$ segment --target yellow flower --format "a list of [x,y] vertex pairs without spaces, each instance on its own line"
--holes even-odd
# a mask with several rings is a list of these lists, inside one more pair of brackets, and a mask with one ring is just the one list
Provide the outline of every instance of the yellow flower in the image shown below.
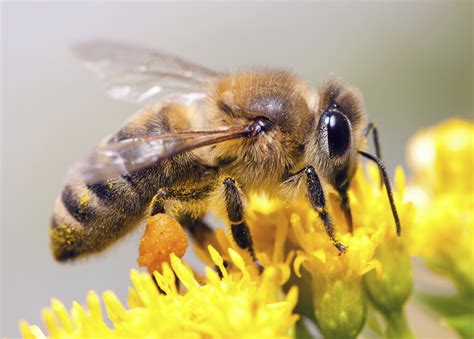
[[[251,195],[248,202],[246,220],[253,236],[257,257],[264,267],[273,266],[282,270],[285,282],[289,277],[291,284],[296,284],[303,293],[298,303],[298,312],[314,318],[325,337],[355,337],[363,327],[366,315],[367,299],[362,278],[374,269],[377,273],[372,280],[371,287],[382,289],[391,285],[395,287],[391,293],[380,295],[373,289],[376,297],[397,301],[394,306],[400,312],[411,291],[412,278],[409,258],[404,239],[396,236],[395,225],[385,190],[380,187],[377,167],[368,165],[369,179],[365,176],[361,167],[357,172],[350,190],[351,207],[354,217],[354,230],[353,235],[348,231],[344,214],[341,210],[339,198],[335,192],[329,191],[328,198],[329,210],[336,226],[338,239],[349,248],[347,253],[340,256],[337,250],[328,238],[317,214],[306,199],[297,199],[291,202],[259,195]],[[397,206],[403,227],[410,227],[412,205],[404,201],[404,179],[402,170],[397,169],[397,191],[395,197]],[[212,242],[218,248],[232,248],[241,251],[221,229],[214,232]],[[256,277],[258,273],[250,257],[242,252],[250,272]],[[202,247],[197,244],[195,250],[201,259],[209,261]],[[294,267],[297,277],[292,273],[290,264],[296,256]],[[402,271],[397,265],[401,262],[406,265]],[[309,279],[300,275],[310,274]],[[397,261],[388,259],[397,257]],[[229,266],[230,273],[234,270]]]
[[[353,235],[346,230],[345,219],[336,195],[330,195],[330,210],[336,225],[339,225],[338,239],[349,248],[347,253],[338,257],[336,249],[328,240],[316,215],[312,213],[293,214],[291,221],[297,241],[303,249],[297,252],[295,268],[298,273],[301,264],[311,275],[312,279],[314,304],[316,320],[322,333],[329,337],[355,337],[364,325],[367,309],[367,292],[373,301],[397,300],[395,307],[400,308],[404,304],[411,292],[411,268],[403,233],[411,225],[411,204],[404,201],[404,183],[402,170],[398,169],[394,197],[402,225],[402,238],[396,235],[394,222],[385,191],[380,185],[378,169],[370,163],[366,168],[366,174],[360,167],[353,180],[349,193],[354,224]],[[363,277],[370,276],[372,284],[364,291]],[[399,262],[409,263],[400,271]],[[380,304],[373,304],[379,309]],[[386,274],[389,272],[396,272],[396,274]]]
[[[206,269],[206,284],[199,284],[192,271],[175,255],[171,255],[171,267],[165,263],[161,274],[155,271],[155,279],[163,293],[160,293],[150,275],[132,270],[131,275],[133,286],[130,291],[128,304],[130,308],[125,308],[111,291],[107,291],[102,295],[108,317],[114,326],[109,326],[102,315],[99,298],[94,292],[90,292],[87,299],[87,310],[74,301],[70,314],[58,300],[53,299],[52,308],[42,312],[49,334],[54,337],[65,338],[100,337],[170,337],[191,338],[214,337],[239,337],[243,338],[268,337],[288,337],[292,335],[293,326],[299,316],[291,314],[297,300],[297,287],[292,288],[286,296],[280,292],[281,272],[277,267],[267,267],[262,275],[257,279],[253,279],[241,256],[230,248],[228,252],[234,266],[238,268],[239,272],[231,275],[223,265],[223,260],[216,250],[210,247],[209,252],[214,263],[219,269],[221,277],[214,270]],[[21,322],[22,335],[26,338],[42,338],[45,334],[36,326],[30,326],[25,322]],[[186,289],[185,294],[180,294],[175,285],[175,274]]]
[[[388,218],[386,207],[376,201],[383,201],[384,193],[377,184],[379,180],[378,169],[373,166],[368,166],[367,171],[370,179],[357,179],[353,190],[356,197],[354,204],[355,214],[359,216],[364,227],[375,232],[377,228],[384,227],[385,231],[374,253],[374,258],[378,261],[382,268],[381,272],[371,271],[363,277],[365,291],[373,306],[384,315],[386,324],[385,333],[386,338],[414,338],[413,334],[407,324],[404,312],[404,306],[411,294],[413,285],[413,276],[409,248],[409,239],[408,234],[413,226],[415,206],[407,197],[405,175],[401,167],[397,167],[395,171],[395,183],[393,191],[395,201],[402,226],[402,234],[399,238],[393,230],[393,221]],[[372,213],[362,212],[369,207]]]
[[425,257],[427,261],[432,268],[453,280],[460,292],[465,295],[474,295],[474,179],[473,171],[474,165],[474,123],[459,120],[451,120],[421,131],[414,136],[409,145],[409,155],[410,163],[414,173],[414,179],[409,192],[413,200],[417,205],[416,226],[410,234],[414,252]]
[[474,124],[468,121],[453,119],[420,131],[410,140],[408,150],[409,164],[413,171],[414,181],[418,185],[429,195],[455,193],[473,194],[474,190],[474,178],[472,170],[474,163]]
[[[411,292],[412,278],[405,234],[412,224],[412,204],[405,200],[405,185],[403,171],[397,168],[394,197],[402,225],[402,238],[396,235],[395,224],[385,190],[380,184],[378,168],[370,165],[358,169],[349,189],[354,230],[349,232],[345,215],[341,209],[339,195],[328,187],[327,198],[328,209],[335,226],[337,239],[349,248],[341,255],[327,235],[319,217],[303,194],[290,201],[253,194],[249,197],[245,217],[252,235],[256,255],[265,270],[260,272],[247,251],[240,249],[222,228],[200,235],[199,242],[193,244],[196,255],[211,267],[218,267],[218,272],[208,268],[205,277],[196,276],[176,255],[182,255],[187,245],[187,239],[179,224],[170,217],[162,216],[148,219],[148,226],[140,246],[138,263],[153,271],[158,288],[149,275],[132,271],[131,275],[134,288],[130,290],[129,308],[124,308],[111,291],[104,292],[103,299],[108,317],[113,325],[109,326],[101,314],[99,297],[94,293],[89,294],[87,311],[75,302],[70,314],[59,301],[53,299],[52,310],[44,311],[44,319],[52,336],[65,337],[104,336],[126,337],[135,336],[170,337],[259,337],[292,336],[300,313],[315,322],[322,334],[328,338],[355,338],[365,324],[369,301],[384,315],[387,323],[386,335],[394,337],[399,334],[409,338],[410,332],[404,323],[403,306]],[[40,328],[23,323],[21,327],[24,337],[39,337],[43,335]],[[175,284],[175,274],[186,290],[180,294]]]
[[353,235],[347,233],[339,236],[340,241],[349,247],[346,254],[339,256],[323,232],[313,226],[318,224],[317,217],[311,214],[308,218],[303,218],[299,215],[294,214],[291,221],[297,239],[303,247],[303,251],[298,251],[295,266],[296,273],[300,275],[300,264],[311,276],[311,283],[315,318],[321,332],[327,337],[338,338],[356,337],[364,325],[366,313],[366,300],[363,289],[362,280],[362,275],[374,268],[380,268],[379,263],[373,259],[374,250],[378,244],[381,232],[371,236],[364,234],[363,230],[356,229]]

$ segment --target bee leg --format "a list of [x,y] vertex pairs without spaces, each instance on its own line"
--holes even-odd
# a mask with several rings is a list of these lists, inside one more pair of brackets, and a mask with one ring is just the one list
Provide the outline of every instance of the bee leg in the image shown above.
[[181,202],[196,201],[203,199],[211,192],[212,188],[207,186],[202,188],[192,189],[166,188],[160,189],[156,195],[153,198],[150,205],[150,211],[149,215],[153,216],[160,213],[166,213],[164,204],[168,201],[172,201],[173,200]]
[[236,243],[240,248],[248,250],[258,269],[262,272],[263,268],[256,258],[255,252],[253,247],[253,243],[250,231],[244,219],[243,205],[240,193],[233,178],[227,178],[224,180],[225,192],[225,202],[228,216],[231,222],[231,230],[233,238]]
[[[195,190],[184,189],[168,188],[160,189],[156,195],[154,196],[150,205],[150,211],[148,215],[153,216],[157,214],[166,212],[164,205],[166,201],[175,200],[183,202],[194,200],[204,199],[211,190],[210,186]],[[190,223],[191,217],[187,216],[183,216],[179,221],[181,225],[186,226]],[[213,232],[206,224],[202,223],[198,226],[201,231],[205,226],[207,231]],[[154,281],[160,293],[164,294],[164,291],[159,286],[154,276],[152,275]],[[191,234],[195,240],[196,238],[195,234],[199,233],[197,228],[194,233],[192,228],[190,228]],[[175,278],[176,287],[179,291],[180,284],[179,279]]]
[[[382,160],[381,148],[380,145],[378,135],[378,130],[376,125],[372,122],[370,122],[367,126],[365,131],[364,134],[366,138],[372,131],[372,133],[373,141],[376,153],[377,158],[381,160]],[[380,185],[382,188],[383,184],[383,175],[381,171],[380,172]]]
[[350,209],[349,198],[347,192],[347,188],[343,189],[345,190],[339,191],[339,193],[341,201],[341,207],[344,213],[348,227],[349,232],[353,234],[353,225],[352,214]]
[[308,197],[314,210],[318,212],[320,218],[323,223],[325,230],[335,247],[339,250],[340,254],[344,253],[348,247],[338,241],[335,236],[334,228],[333,223],[329,215],[326,207],[326,203],[324,193],[320,180],[315,170],[312,166],[309,166],[304,169],[307,179],[306,183],[307,185],[307,191]]

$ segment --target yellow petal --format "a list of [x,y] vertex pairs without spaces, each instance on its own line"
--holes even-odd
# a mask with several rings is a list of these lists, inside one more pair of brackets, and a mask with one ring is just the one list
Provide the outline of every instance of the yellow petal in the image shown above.
[[44,309],[42,313],[43,322],[44,322],[48,331],[52,336],[56,336],[59,332],[59,328],[55,318],[52,312],[48,309]]
[[320,249],[319,250],[313,251],[312,254],[315,258],[319,259],[323,264],[326,263],[326,252],[324,250]]
[[38,326],[34,325],[33,324],[30,328],[32,334],[35,339],[45,339],[47,338]]
[[305,261],[309,259],[308,257],[302,254],[298,254],[293,264],[294,270],[297,277],[301,278],[302,276],[300,270],[303,263]]
[[208,248],[211,258],[214,263],[219,269],[223,277],[223,279],[228,279],[228,275],[227,271],[224,266],[224,262],[223,259],[217,251],[213,246],[209,245]]
[[71,311],[71,317],[75,328],[80,328],[85,321],[86,321],[86,317],[85,312],[83,308],[78,302],[74,301],[73,300]]
[[191,270],[186,267],[176,255],[172,254],[171,255],[170,257],[171,261],[171,265],[174,271],[178,277],[179,279],[188,290],[199,286],[198,282],[195,279]]
[[243,274],[245,280],[250,280],[250,276],[243,259],[236,251],[231,248],[229,248],[229,254],[233,262]]
[[126,311],[125,309],[119,300],[116,296],[112,291],[108,290],[103,293],[103,298],[107,313],[108,316],[110,320],[114,323],[118,322],[120,319],[124,319],[126,316]]
[[100,324],[103,322],[100,300],[97,294],[93,291],[89,291],[88,295],[87,296],[87,305],[90,313],[90,317],[92,321],[98,323],[96,324]]
[[71,332],[73,330],[73,326],[72,325],[71,320],[67,311],[63,304],[57,299],[53,298],[51,301],[52,308],[54,313],[60,324],[67,332]]

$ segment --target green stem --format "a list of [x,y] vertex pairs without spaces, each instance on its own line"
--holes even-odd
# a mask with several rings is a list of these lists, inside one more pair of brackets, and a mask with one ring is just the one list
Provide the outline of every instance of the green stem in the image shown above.
[[415,335],[409,327],[408,323],[407,323],[405,315],[402,309],[394,310],[390,313],[384,314],[387,324],[385,333],[387,338],[393,339],[397,338],[398,339],[414,339]]

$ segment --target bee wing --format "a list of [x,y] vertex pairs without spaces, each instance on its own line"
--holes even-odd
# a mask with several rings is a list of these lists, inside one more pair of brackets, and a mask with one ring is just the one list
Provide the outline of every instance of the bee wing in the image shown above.
[[147,168],[159,162],[167,159],[173,156],[201,147],[214,144],[228,140],[240,138],[249,136],[249,126],[233,126],[219,129],[202,131],[188,131],[176,133],[158,135],[153,137],[125,139],[119,142],[109,143],[99,146],[83,160],[78,162],[70,169],[67,180],[67,184],[82,183],[95,183],[115,178],[133,173],[139,170]]
[[219,73],[194,63],[182,59],[176,56],[162,52],[149,49],[110,42],[94,41],[80,44],[73,47],[75,54],[85,63],[86,67],[90,69],[105,83],[107,94],[115,99],[136,103],[141,103],[149,101],[158,101],[171,96],[187,102],[201,98],[203,94],[203,87],[219,75]]

